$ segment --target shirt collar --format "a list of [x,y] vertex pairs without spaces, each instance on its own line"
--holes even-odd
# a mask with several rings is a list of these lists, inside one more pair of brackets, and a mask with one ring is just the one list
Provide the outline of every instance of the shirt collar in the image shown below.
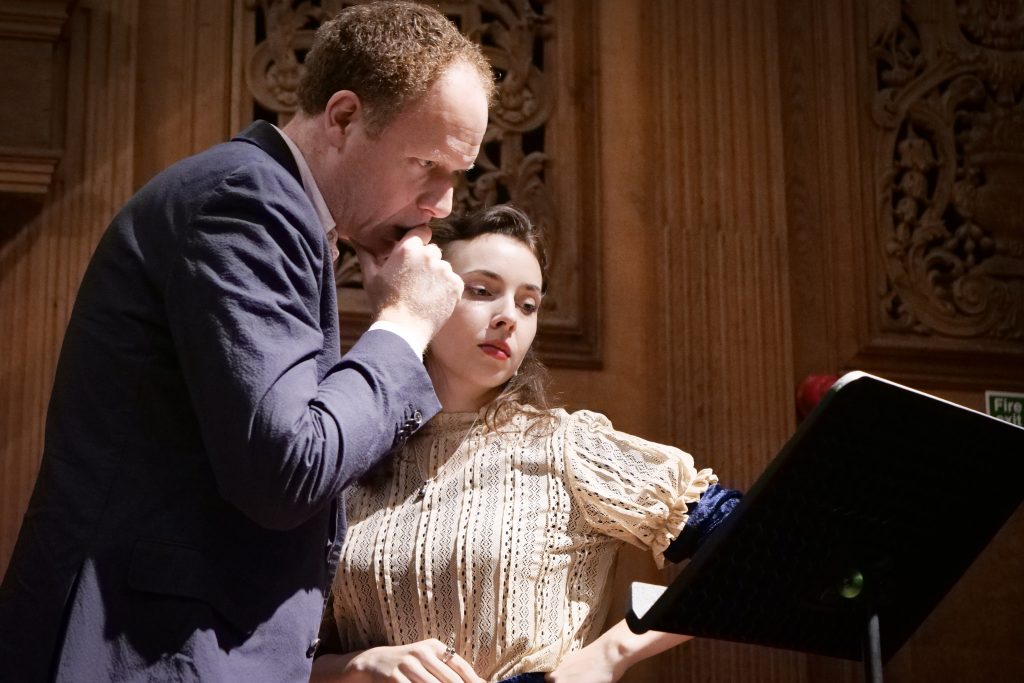
[[290,150],[298,167],[304,192],[313,204],[325,232],[329,234],[336,228],[336,223],[328,208],[309,166],[297,145],[278,126],[273,127],[279,133]]

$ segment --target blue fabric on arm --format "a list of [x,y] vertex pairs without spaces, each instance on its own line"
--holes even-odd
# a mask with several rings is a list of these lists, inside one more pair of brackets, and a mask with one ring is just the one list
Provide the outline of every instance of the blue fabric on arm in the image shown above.
[[740,492],[714,484],[704,493],[696,504],[689,511],[689,519],[679,536],[665,551],[664,558],[672,562],[679,562],[692,556],[728,516],[739,502],[742,496]]

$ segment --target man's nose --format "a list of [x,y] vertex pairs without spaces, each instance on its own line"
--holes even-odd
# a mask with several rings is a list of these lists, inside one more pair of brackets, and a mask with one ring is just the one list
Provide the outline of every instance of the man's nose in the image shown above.
[[427,193],[423,195],[419,208],[429,212],[432,218],[445,218],[451,213],[453,206],[454,184],[450,179],[439,183]]

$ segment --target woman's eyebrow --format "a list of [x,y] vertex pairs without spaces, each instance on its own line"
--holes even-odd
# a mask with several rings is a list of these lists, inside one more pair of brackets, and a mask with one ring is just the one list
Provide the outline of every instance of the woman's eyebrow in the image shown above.
[[471,275],[480,276],[490,279],[504,282],[504,278],[495,272],[482,268],[478,268],[467,271],[461,275],[462,277],[471,276]]
[[[505,282],[504,277],[492,271],[482,268],[478,268],[465,272],[460,277],[464,277],[472,275],[478,275],[503,282]],[[533,292],[542,293],[542,289],[539,285],[531,284],[523,284],[522,287]]]

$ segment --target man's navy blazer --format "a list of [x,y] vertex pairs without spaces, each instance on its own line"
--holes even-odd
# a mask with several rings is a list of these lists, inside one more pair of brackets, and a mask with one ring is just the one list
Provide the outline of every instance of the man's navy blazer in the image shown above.
[[0,594],[0,679],[6,682],[144,680],[284,683],[307,681],[324,599],[334,572],[346,523],[339,493],[440,409],[420,359],[402,339],[387,331],[370,331],[342,358],[331,252],[317,215],[301,185],[295,161],[280,135],[269,124],[257,123],[229,142],[173,165],[141,189],[121,210],[103,236],[85,274],[65,336],[50,403],[40,472]]

